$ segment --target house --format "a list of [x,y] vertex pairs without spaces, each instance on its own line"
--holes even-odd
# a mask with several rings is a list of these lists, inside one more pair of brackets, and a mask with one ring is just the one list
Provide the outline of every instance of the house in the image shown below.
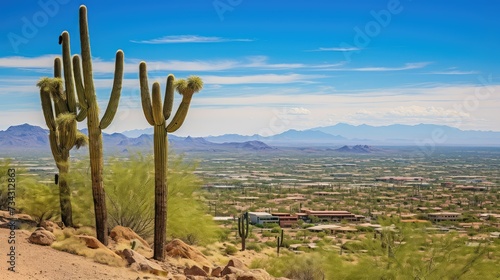
[[428,215],[428,219],[433,222],[450,221],[456,221],[461,220],[461,215],[460,213],[450,212],[436,212],[434,213],[429,213]]
[[292,227],[298,223],[298,216],[296,215],[292,215],[288,213],[272,213],[272,216],[278,217],[279,219],[279,223],[280,227]]
[[305,210],[304,213],[306,215],[299,215],[300,218],[310,220],[314,217],[318,218],[320,222],[333,222],[331,221],[339,222],[343,220],[352,221],[352,222],[364,220],[365,217],[361,215],[356,215],[347,211],[321,211]]
[[268,223],[272,223],[279,224],[279,217],[274,216],[269,213],[265,212],[248,212],[249,218],[249,222],[254,225],[259,224],[257,225],[262,225]]

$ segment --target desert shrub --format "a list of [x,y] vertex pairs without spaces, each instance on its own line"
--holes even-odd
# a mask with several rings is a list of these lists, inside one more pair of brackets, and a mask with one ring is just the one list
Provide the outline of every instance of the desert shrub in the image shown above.
[[238,251],[238,250],[235,246],[231,245],[227,245],[225,248],[224,252],[228,255],[235,255]]
[[59,195],[57,186],[50,186],[46,184],[38,183],[34,178],[23,178],[16,186],[16,204],[20,212],[30,215],[36,222],[39,225],[41,221],[59,217]]
[[256,252],[260,252],[262,251],[262,247],[257,243],[252,242],[252,243],[247,244],[246,247],[247,250],[252,250]]
[[[8,170],[10,167],[11,161],[9,160],[0,160],[0,182],[7,182],[8,174]],[[1,189],[0,187],[0,210],[8,210],[8,193],[7,188],[2,187]]]
[[[154,225],[154,161],[152,156],[136,155],[127,160],[115,158],[109,160],[105,169],[104,182],[107,198],[108,221],[110,229],[117,225],[129,227],[145,239],[152,237]],[[196,193],[201,187],[201,182],[193,173],[196,166],[192,163],[185,163],[181,157],[171,156],[167,176],[168,193],[167,200],[167,233],[169,237],[181,239],[190,244],[205,244],[216,239],[218,232],[211,216],[207,215],[201,198]],[[83,165],[79,165],[75,168],[72,185],[74,185],[81,201],[74,203],[74,213],[78,222],[84,225],[94,225],[92,200],[90,180],[90,172],[87,161],[83,161]]]

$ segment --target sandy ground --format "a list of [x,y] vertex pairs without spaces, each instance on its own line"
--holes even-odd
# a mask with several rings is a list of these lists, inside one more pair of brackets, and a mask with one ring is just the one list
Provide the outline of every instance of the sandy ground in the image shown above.
[[50,280],[83,279],[100,279],[104,280],[113,279],[167,279],[148,274],[140,273],[124,267],[113,267],[97,263],[92,260],[79,256],[59,251],[49,247],[32,244],[27,241],[31,232],[20,230],[16,230],[15,241],[15,252],[16,256],[15,265],[15,272],[8,271],[10,257],[8,256],[11,244],[8,243],[8,238],[11,230],[0,228],[0,279],[13,280],[45,279]]

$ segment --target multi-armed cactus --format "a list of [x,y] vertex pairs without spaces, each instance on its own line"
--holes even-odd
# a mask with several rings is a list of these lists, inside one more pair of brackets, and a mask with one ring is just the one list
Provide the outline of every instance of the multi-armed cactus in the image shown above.
[[[65,79],[65,86],[66,90],[63,90],[61,75],[61,62],[60,58],[56,58],[54,62],[54,78],[41,78],[37,85],[40,87],[40,95],[44,117],[49,131],[49,137],[52,154],[59,172],[60,176],[56,176],[56,182],[59,186],[59,191],[61,215],[61,219],[65,226],[73,227],[72,215],[71,194],[67,181],[67,176],[69,169],[69,152],[74,147],[79,148],[87,143],[87,137],[77,130],[77,108],[73,81],[72,76]],[[71,72],[71,62],[68,67],[65,62],[64,69],[64,73]],[[69,48],[68,44],[63,46],[63,54],[66,54],[65,47]]]
[[[79,103],[80,111],[76,117],[79,121],[87,118],[92,188],[95,216],[97,239],[107,246],[108,241],[107,228],[107,215],[105,195],[103,184],[103,162],[102,139],[102,130],[109,126],[117,110],[122,86],[124,55],[121,50],[117,51],[116,56],[114,81],[109,103],[102,119],[99,119],[99,109],[94,86],[89,36],[87,14],[87,9],[83,4],[79,10],[79,21],[81,52],[81,61],[78,55],[71,57],[69,45],[69,33],[64,30],[59,39],[63,46],[63,53],[64,75],[66,83],[76,82],[67,87],[67,91],[76,88]],[[72,112],[76,110],[76,102],[71,102]]]
[[245,251],[246,247],[246,239],[248,238],[249,230],[249,219],[248,212],[246,212],[239,217],[238,218],[238,234],[239,236],[242,240],[242,251]]
[[284,232],[285,231],[281,230],[280,236],[277,237],[277,255],[279,258],[280,249],[283,245],[284,236]]
[[[168,75],[167,80],[164,102],[162,105],[160,85],[156,81],[152,87],[152,93],[150,97],[146,63],[141,61],[139,69],[142,106],[146,120],[154,127],[154,154],[155,176],[155,211],[154,234],[154,259],[159,260],[164,260],[164,248],[166,240],[167,206],[166,202],[167,188],[166,171],[167,173],[167,133],[174,132],[181,127],[187,114],[191,99],[193,94],[201,90],[203,83],[199,77],[192,76],[185,80],[179,80],[175,82],[172,74]],[[167,126],[167,122],[172,111],[174,96],[174,87],[183,97],[181,103],[173,118]]]

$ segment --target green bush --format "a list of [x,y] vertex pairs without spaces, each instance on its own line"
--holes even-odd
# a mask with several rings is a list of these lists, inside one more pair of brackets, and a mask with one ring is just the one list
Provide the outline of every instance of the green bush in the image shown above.
[[225,248],[224,252],[228,255],[235,255],[238,251],[238,250],[235,246],[229,245],[228,244]]
[[252,242],[252,243],[247,244],[246,247],[247,250],[252,250],[256,252],[260,252],[262,251],[262,247],[257,243]]

